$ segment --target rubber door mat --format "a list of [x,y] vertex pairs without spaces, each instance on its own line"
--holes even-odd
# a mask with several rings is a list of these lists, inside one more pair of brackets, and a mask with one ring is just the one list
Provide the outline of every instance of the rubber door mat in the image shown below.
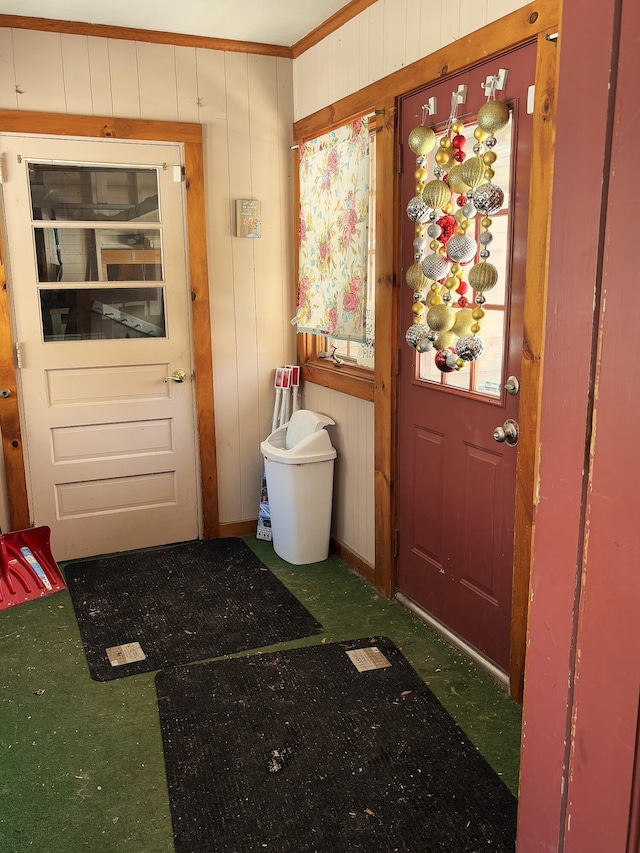
[[66,579],[73,603],[91,676],[96,680],[103,681],[269,645],[310,635],[322,630],[321,626],[240,538],[229,538],[202,542],[193,542],[156,550],[129,553],[70,564],[66,570]]
[[276,853],[363,853],[405,851],[416,853],[473,853],[515,850],[517,801],[398,650],[384,637],[345,643],[335,643],[176,668],[158,673],[156,684],[176,849],[177,853],[272,851]]

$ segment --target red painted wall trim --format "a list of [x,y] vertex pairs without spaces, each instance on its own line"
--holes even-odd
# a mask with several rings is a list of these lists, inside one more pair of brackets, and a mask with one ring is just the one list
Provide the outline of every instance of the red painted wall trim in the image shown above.
[[[602,247],[601,219],[608,168],[607,157],[612,51],[615,44],[616,0],[565,0],[561,27],[557,126],[544,371],[540,437],[541,461],[529,614],[529,649],[526,664],[518,844],[519,853],[563,850],[567,806],[568,770],[578,605],[581,592],[588,454],[591,426],[595,327]],[[583,847],[582,853],[599,848]]]

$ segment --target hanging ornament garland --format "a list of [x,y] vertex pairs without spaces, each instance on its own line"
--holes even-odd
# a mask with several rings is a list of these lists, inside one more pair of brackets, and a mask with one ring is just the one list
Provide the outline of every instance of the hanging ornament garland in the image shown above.
[[[435,365],[444,373],[462,369],[466,363],[480,359],[485,349],[480,334],[487,293],[498,282],[498,270],[489,261],[490,253],[492,216],[504,205],[504,192],[494,184],[497,134],[507,126],[510,116],[507,104],[495,100],[495,87],[491,87],[487,102],[480,108],[474,133],[473,157],[467,158],[463,123],[457,119],[458,97],[453,93],[450,117],[434,156],[433,180],[427,181],[428,154],[436,147],[437,137],[432,128],[425,126],[426,112],[424,106],[421,125],[411,131],[408,138],[409,148],[416,154],[415,195],[407,204],[407,216],[415,223],[414,262],[406,271],[406,281],[414,292],[413,323],[406,332],[406,343],[422,354],[435,349]],[[471,232],[475,231],[476,214],[481,215],[478,245]],[[475,307],[470,307],[469,295],[473,290]],[[473,263],[466,278],[464,282],[464,268]]]

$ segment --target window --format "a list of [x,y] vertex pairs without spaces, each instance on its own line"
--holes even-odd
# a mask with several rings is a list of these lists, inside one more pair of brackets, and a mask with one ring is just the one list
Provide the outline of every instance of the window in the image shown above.
[[[374,329],[375,206],[369,203],[375,196],[375,155],[371,157],[371,149],[375,150],[375,121],[362,119],[300,146],[300,255],[298,301],[298,355],[304,379],[333,387],[370,400],[372,389],[358,389],[351,381],[354,377],[372,385]],[[329,229],[338,240],[336,255],[326,282],[326,296],[320,296],[322,265],[326,257],[327,246],[317,242]],[[326,199],[318,189],[324,189],[327,170],[342,179],[342,207],[332,199]],[[332,167],[328,168],[322,158],[328,156],[321,147],[336,139]],[[319,149],[320,155],[312,167],[309,162]],[[355,294],[358,298],[358,310],[352,309]],[[347,155],[338,146],[338,142],[347,148]],[[352,139],[358,133],[358,143],[354,146]],[[328,381],[327,374],[332,374],[335,380]],[[348,376],[349,388],[343,387]],[[370,303],[366,314],[366,298]]]

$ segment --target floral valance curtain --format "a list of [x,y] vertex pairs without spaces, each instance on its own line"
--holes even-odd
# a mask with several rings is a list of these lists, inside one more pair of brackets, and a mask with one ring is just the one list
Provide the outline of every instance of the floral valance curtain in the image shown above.
[[315,333],[352,341],[364,341],[365,333],[369,195],[369,143],[368,120],[364,117],[300,146],[299,272],[297,310],[297,332]]

